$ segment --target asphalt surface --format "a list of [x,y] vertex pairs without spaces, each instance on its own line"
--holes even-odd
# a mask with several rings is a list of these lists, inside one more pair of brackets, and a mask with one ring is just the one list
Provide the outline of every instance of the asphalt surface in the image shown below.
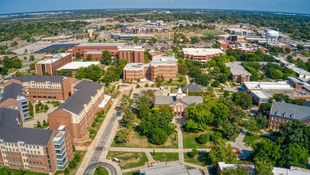
[[117,171],[115,167],[111,164],[104,162],[99,161],[100,156],[103,151],[108,140],[109,135],[110,135],[114,124],[117,120],[118,117],[121,116],[121,112],[118,110],[116,110],[116,113],[112,116],[107,124],[107,126],[104,131],[102,136],[101,137],[89,162],[88,166],[85,171],[84,174],[85,175],[92,175],[95,168],[101,166],[107,169],[108,170],[110,175],[117,175]]
[[104,162],[99,162],[94,164],[93,164],[87,167],[87,168],[84,173],[84,175],[92,175],[94,171],[96,168],[101,166],[102,167],[106,168],[108,170],[109,174],[110,175],[117,175],[117,171],[115,167],[112,165],[108,163]]

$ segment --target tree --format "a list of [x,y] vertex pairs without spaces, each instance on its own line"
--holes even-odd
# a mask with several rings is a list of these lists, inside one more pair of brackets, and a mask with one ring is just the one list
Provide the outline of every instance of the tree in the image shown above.
[[254,153],[253,151],[254,160],[255,162],[260,161],[266,161],[270,163],[271,163],[272,166],[275,166],[278,160],[280,159],[281,155],[280,146],[275,143],[275,142],[268,140],[264,140],[262,141],[257,143],[254,147]]
[[40,121],[37,121],[37,127],[39,128],[43,127],[42,126]]
[[220,86],[220,81],[216,80],[214,81],[213,81],[212,85],[213,87],[217,87]]
[[214,144],[214,145],[209,153],[210,160],[214,163],[221,162],[229,163],[233,163],[237,161],[237,155],[233,152],[232,148],[229,144],[227,145],[222,141],[221,140]]
[[214,122],[213,120],[214,125],[218,126],[222,123],[227,121],[229,117],[230,113],[228,108],[225,104],[221,103],[216,103],[218,104],[214,105],[211,111],[214,116]]
[[224,122],[223,125],[223,136],[229,139],[230,139],[237,135],[239,131],[238,126],[237,128],[236,124],[228,122]]
[[128,134],[129,134],[128,130],[124,129],[120,130],[116,135],[115,138],[115,142],[118,143],[126,143],[128,140]]
[[188,156],[192,158],[195,158],[198,154],[197,148],[193,148],[191,152],[188,153]]
[[122,119],[123,125],[127,128],[131,128],[133,126],[135,117],[134,113],[130,110],[128,111],[126,111],[123,116]]
[[200,42],[200,38],[196,36],[192,36],[191,39],[191,43],[194,44],[199,43]]
[[248,169],[244,167],[238,167],[235,169],[224,169],[224,171],[220,174],[223,175],[248,175]]
[[303,147],[309,151],[310,147],[310,127],[303,123],[303,122],[296,120],[292,120],[288,122],[288,123],[281,126],[279,131],[280,135],[277,141],[278,141],[281,145],[286,146],[290,144],[297,144]]
[[210,135],[206,134],[202,134],[200,135],[195,139],[196,141],[197,142],[201,144],[206,144],[209,140],[210,142]]
[[112,61],[111,55],[109,51],[104,51],[102,52],[101,63],[107,65],[111,65]]
[[91,65],[91,66],[84,68],[79,68],[76,72],[76,78],[81,79],[89,79],[95,81],[99,81],[101,79],[103,71],[100,66],[96,65]]
[[308,159],[309,155],[307,149],[297,144],[293,143],[288,145],[283,152],[280,164],[286,167],[294,166],[306,168],[308,164]]
[[254,162],[256,163],[255,164],[256,174],[259,175],[273,175],[272,171],[273,167],[271,163],[265,160],[258,160]]
[[80,54],[78,51],[75,55],[76,60],[81,60],[82,58],[81,52]]
[[245,109],[249,108],[252,104],[252,99],[251,95],[250,95],[245,92],[236,92],[238,93],[234,93],[232,96],[232,100],[235,104],[240,106],[244,109]]

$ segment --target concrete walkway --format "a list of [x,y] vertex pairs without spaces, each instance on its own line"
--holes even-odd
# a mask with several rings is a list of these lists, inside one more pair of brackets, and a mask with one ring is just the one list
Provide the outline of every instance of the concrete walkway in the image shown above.
[[141,168],[145,168],[145,166],[139,166],[141,167],[137,167],[125,169],[122,170],[122,173],[126,173],[135,171],[139,171]]
[[178,151],[179,160],[182,164],[184,162],[184,158],[183,145],[183,136],[181,127],[183,120],[183,118],[182,117],[179,117],[175,118],[175,119],[178,136],[178,145],[179,153]]
[[154,162],[154,160],[150,152],[145,152],[145,153],[147,157],[149,162]]
[[247,145],[243,142],[245,135],[246,137],[247,130],[243,129],[242,130],[237,137],[234,142],[230,141],[227,143],[229,144],[234,148],[236,148],[240,150],[239,157],[243,159],[244,159],[250,156],[252,151],[253,151],[252,147],[251,147]]
[[183,162],[183,164],[187,166],[192,168],[196,168],[202,170],[204,174],[205,175],[209,175],[209,172],[207,166],[202,166],[190,163],[186,162]]
[[[168,153],[178,153],[180,150],[179,148],[135,148],[119,147],[112,147],[111,146],[110,151],[119,152],[151,152]],[[192,150],[191,148],[184,148],[182,149],[181,149],[184,153],[189,152],[193,151]],[[208,152],[211,150],[209,149],[197,149],[198,152]]]

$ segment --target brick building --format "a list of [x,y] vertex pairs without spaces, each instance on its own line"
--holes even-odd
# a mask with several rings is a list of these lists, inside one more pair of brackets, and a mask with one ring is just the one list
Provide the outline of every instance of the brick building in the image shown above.
[[[113,56],[117,56],[119,51],[119,47],[127,45],[124,43],[82,43],[84,44],[80,44],[69,50],[66,52],[74,54],[72,55],[75,56],[76,56],[77,53],[79,53],[84,57],[82,58],[86,59],[89,57],[95,60],[98,60],[100,55],[100,59],[101,59],[101,55],[103,51],[109,51],[109,53]],[[89,55],[91,56],[88,56]]]
[[[61,146],[67,144],[65,137],[61,137],[62,141],[59,145],[54,142],[55,138],[59,138],[61,132],[65,135],[65,127],[60,128],[63,130],[56,130],[32,128],[22,128],[21,126],[19,112],[13,109],[1,108],[0,111],[0,166],[9,167],[15,169],[24,169],[37,172],[47,172],[54,173],[58,169],[63,169],[66,165],[68,161],[72,159],[72,150],[71,145]],[[71,152],[66,148],[70,147]],[[60,152],[62,156],[57,156]]]
[[119,49],[119,55],[118,55],[120,60],[126,60],[128,64],[129,63],[144,63],[144,49],[141,47],[124,47]]
[[210,60],[211,58],[224,55],[224,53],[221,49],[217,49],[199,48],[183,48],[182,50],[184,58],[190,59],[194,61],[201,61],[205,62]]
[[88,80],[83,80],[74,86],[73,95],[66,100],[59,108],[52,112],[48,114],[48,120],[50,128],[55,130],[62,125],[66,126],[68,132],[70,136],[71,142],[75,145],[83,145],[87,144],[90,140],[88,136],[88,129],[91,125],[96,116],[96,114],[104,109],[111,100],[110,96],[104,95],[104,86],[98,83],[93,82]]
[[127,46],[126,43],[85,43],[77,46],[67,51],[68,53],[72,53],[74,57],[78,53],[80,53],[85,60],[94,60],[98,61],[101,60],[102,54],[103,51],[107,51],[110,53],[112,57],[117,57],[118,55],[119,59],[125,60],[129,63],[143,63],[144,61],[144,51],[143,47],[138,46],[130,47],[132,46]]
[[310,125],[310,108],[309,106],[305,106],[292,104],[281,102],[274,102],[272,105],[269,115],[269,129],[276,130],[278,130],[282,124],[284,124],[290,121],[291,120],[298,120],[303,122],[308,125]]
[[25,93],[24,93],[28,100],[32,101],[39,100],[59,100],[63,101],[67,99],[72,94],[71,89],[72,89],[72,85],[76,83],[78,80],[74,78],[59,76],[45,76],[35,75],[31,75],[29,76],[25,76],[15,77],[5,82],[4,83],[4,88],[12,83],[16,83],[21,84],[23,88]]
[[173,57],[157,57],[153,58],[152,62],[148,64],[136,63],[130,63],[126,65],[123,71],[124,79],[132,81],[132,80],[136,80],[147,79],[152,81],[156,81],[156,78],[161,77],[165,79],[166,80],[172,79],[176,79],[176,76],[178,71],[178,67],[177,60]]
[[246,70],[243,66],[242,67],[240,62],[228,62],[230,63],[225,63],[226,66],[230,68],[231,72],[231,79],[235,82],[240,83],[249,82],[251,77],[251,73]]
[[58,69],[66,64],[71,62],[73,61],[72,54],[66,53],[61,53],[57,54],[53,57],[48,56],[43,60],[39,61],[35,66],[37,75],[42,75],[46,74],[51,75],[56,75],[57,73],[57,69]]
[[19,111],[19,113],[21,117],[22,122],[30,118],[29,110],[28,101],[25,96],[23,91],[23,87],[18,83],[11,83],[5,87],[1,93],[2,93],[2,95],[0,99],[0,108],[13,108]]

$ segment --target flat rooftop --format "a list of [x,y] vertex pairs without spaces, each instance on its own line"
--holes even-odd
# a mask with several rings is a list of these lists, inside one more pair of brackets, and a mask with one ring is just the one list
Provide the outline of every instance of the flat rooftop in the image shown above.
[[126,51],[130,50],[135,51],[144,51],[144,48],[141,46],[123,46],[119,48],[119,51]]
[[37,64],[50,64],[62,59],[63,58],[71,54],[69,53],[60,53],[56,54],[53,58],[49,59],[45,59],[38,62]]
[[68,63],[57,70],[76,70],[80,68],[84,68],[88,67],[92,65],[98,65],[101,63],[98,61],[89,61],[85,62],[79,61],[74,61],[76,62],[72,62]]
[[86,47],[101,46],[123,46],[127,44],[125,43],[81,43],[83,44],[79,44],[78,47]]
[[225,63],[226,66],[230,68],[232,74],[235,75],[250,75],[248,76],[252,75],[242,66],[240,62],[228,62],[230,63]]
[[148,67],[149,65],[150,64],[138,63],[128,63],[124,68],[124,70],[141,70],[145,68],[143,67]]
[[266,90],[293,90],[293,87],[290,86],[287,82],[288,81],[280,81],[276,82],[244,82],[245,87],[250,90],[261,90],[259,89]]
[[177,65],[177,61],[175,57],[171,56],[172,57],[164,56],[156,56],[158,57],[154,57],[152,60],[151,64],[152,66],[161,65]]
[[203,56],[209,55],[220,54],[224,54],[224,53],[221,49],[205,48],[183,48],[182,50],[184,54],[190,55]]

